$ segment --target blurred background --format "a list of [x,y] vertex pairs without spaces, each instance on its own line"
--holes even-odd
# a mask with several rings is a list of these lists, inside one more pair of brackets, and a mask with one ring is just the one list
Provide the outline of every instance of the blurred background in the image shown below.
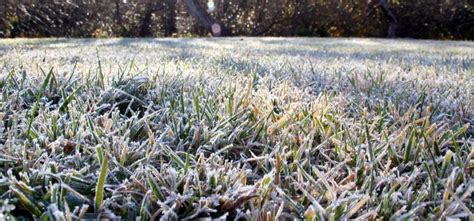
[[453,39],[474,40],[474,8],[472,0],[271,0],[0,0],[0,37],[171,37],[212,36],[306,36],[329,37],[393,37],[435,39]]

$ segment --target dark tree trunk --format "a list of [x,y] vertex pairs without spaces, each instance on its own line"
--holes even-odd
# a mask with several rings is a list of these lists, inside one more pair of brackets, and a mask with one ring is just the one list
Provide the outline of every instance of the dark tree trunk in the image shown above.
[[7,33],[7,22],[8,4],[8,0],[0,0],[1,3],[0,8],[1,6],[0,17],[0,37],[6,37]]
[[214,37],[230,35],[227,29],[220,23],[210,16],[205,9],[201,7],[197,0],[184,0],[184,2],[190,14],[191,14],[197,19],[201,26],[202,26],[208,30]]
[[169,37],[173,35],[173,34],[177,32],[176,21],[176,0],[167,0],[165,1],[166,5],[165,8],[166,14],[164,17],[163,23],[164,29],[164,35],[165,37]]
[[144,16],[143,16],[139,32],[139,37],[149,37],[153,34],[151,30],[150,29],[152,20],[152,16],[154,11],[157,10],[156,6],[155,1],[151,0],[148,0],[146,5],[145,8]]
[[116,22],[120,29],[119,33],[121,34],[119,35],[124,35],[127,31],[127,30],[123,24],[121,12],[120,5],[120,1],[122,0],[115,0],[115,18]]
[[380,0],[379,3],[378,3],[382,11],[389,22],[389,27],[387,35],[388,38],[394,38],[396,35],[397,20],[395,16],[392,12],[389,7],[388,1],[386,0]]

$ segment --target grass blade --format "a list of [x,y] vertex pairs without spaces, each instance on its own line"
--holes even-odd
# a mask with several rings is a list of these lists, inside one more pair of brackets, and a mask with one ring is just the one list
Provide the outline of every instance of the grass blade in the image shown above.
[[95,201],[95,207],[96,211],[100,210],[103,202],[104,196],[104,186],[106,181],[108,164],[108,158],[107,154],[104,154],[100,170],[100,173],[98,181],[96,188]]

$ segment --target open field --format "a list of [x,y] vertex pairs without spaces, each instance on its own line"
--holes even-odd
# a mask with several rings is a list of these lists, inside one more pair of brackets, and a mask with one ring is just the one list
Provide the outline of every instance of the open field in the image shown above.
[[285,219],[329,220],[354,219],[436,219],[459,218],[473,221],[474,161],[474,43],[429,41],[358,39],[223,38],[219,39],[145,39],[74,40],[62,39],[26,40],[0,40],[0,208],[0,220],[6,217],[41,218],[48,220],[70,220],[79,218],[116,217],[131,221],[140,216],[142,220],[156,219],[171,220],[205,218],[262,220]]

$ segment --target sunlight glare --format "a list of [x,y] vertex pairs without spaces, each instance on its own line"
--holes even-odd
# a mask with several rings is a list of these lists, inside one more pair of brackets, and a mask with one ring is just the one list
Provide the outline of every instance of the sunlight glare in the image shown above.
[[213,12],[215,9],[215,4],[213,0],[210,0],[207,2],[208,12]]

